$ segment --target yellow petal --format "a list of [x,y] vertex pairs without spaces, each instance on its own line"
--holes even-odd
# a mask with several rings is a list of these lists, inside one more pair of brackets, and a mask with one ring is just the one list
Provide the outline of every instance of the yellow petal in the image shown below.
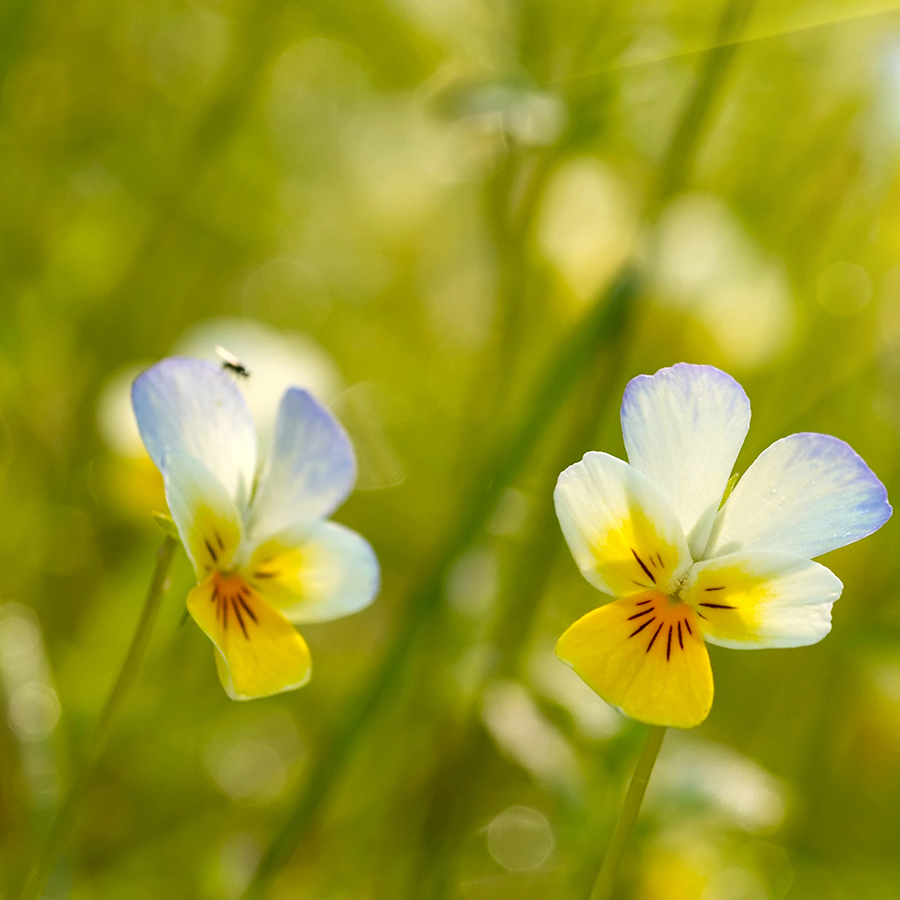
[[698,725],[708,714],[713,700],[713,680],[708,656],[693,610],[682,603],[674,603],[658,592],[651,591],[610,603],[587,614],[573,624],[560,638],[556,647],[557,655],[574,669],[584,681],[604,699],[635,719],[649,724],[687,728]]
[[190,592],[186,603],[192,616],[218,649],[217,662],[220,679],[232,699],[247,699],[269,695],[297,688],[308,682],[311,675],[311,662],[308,647],[301,636],[284,616],[276,610],[257,592],[251,589],[239,575],[226,575],[216,572]]
[[244,567],[248,580],[265,593],[270,602],[278,608],[294,604],[301,593],[302,575],[304,567],[304,556],[299,547],[291,546],[280,540],[272,538],[268,540],[256,548],[248,564]]
[[241,535],[240,526],[234,518],[225,517],[207,506],[199,506],[196,511],[188,533],[187,542],[198,573],[201,577],[217,568],[224,568],[229,564],[239,544]]

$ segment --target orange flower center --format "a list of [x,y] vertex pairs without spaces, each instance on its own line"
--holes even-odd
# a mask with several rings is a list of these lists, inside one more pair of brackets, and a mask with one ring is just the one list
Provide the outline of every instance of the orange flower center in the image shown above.
[[211,599],[216,605],[216,613],[217,621],[221,621],[223,629],[228,630],[229,620],[231,616],[240,628],[245,638],[250,639],[248,627],[257,624],[257,616],[253,609],[260,600],[242,576],[235,573],[224,573],[216,571],[212,574],[213,588]]
[[646,642],[646,652],[656,651],[664,654],[667,661],[671,659],[673,653],[683,651],[687,637],[693,635],[697,626],[694,609],[679,599],[673,598],[656,591],[650,591],[629,599],[634,603],[635,612],[627,618],[634,627],[627,637]]

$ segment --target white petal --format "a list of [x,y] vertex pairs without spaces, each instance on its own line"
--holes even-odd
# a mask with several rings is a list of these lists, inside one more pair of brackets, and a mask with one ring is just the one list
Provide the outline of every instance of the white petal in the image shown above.
[[717,517],[705,556],[711,557],[746,549],[771,549],[811,558],[853,542],[877,530],[892,515],[885,488],[863,460],[844,442],[832,436],[817,434],[795,434],[777,441],[764,451],[743,475]]
[[247,569],[247,577],[265,597],[295,623],[330,620],[354,613],[370,604],[379,590],[380,573],[378,561],[369,543],[354,531],[332,522],[318,522],[307,526],[296,526],[267,541],[257,549]]
[[769,551],[755,551],[732,554],[698,563],[693,568],[682,590],[682,598],[698,612],[705,639],[718,645],[740,649],[749,649],[802,646],[818,642],[831,630],[831,606],[840,596],[842,589],[841,581],[826,567],[799,556]]
[[233,499],[218,480],[201,461],[188,453],[174,452],[165,457],[163,468],[166,496],[170,511],[188,555],[199,578],[203,578],[214,570],[227,570],[241,541],[242,533],[241,516]]
[[159,469],[165,474],[165,459],[186,452],[200,460],[241,507],[245,504],[252,486],[256,465],[256,441],[252,418],[239,390],[232,381],[218,366],[201,360],[173,357],[164,360],[139,375],[132,386],[132,401],[141,436],[149,454]]
[[346,498],[355,480],[355,459],[349,439],[335,418],[306,391],[292,387],[284,394],[278,414],[271,457],[261,478],[251,512],[252,530],[257,539],[263,539],[299,522],[325,518]]
[[691,560],[681,527],[674,513],[646,477],[623,461],[604,453],[588,452],[581,461],[569,467],[560,475],[554,495],[557,514],[565,537],[575,560],[586,579],[600,590],[617,597],[625,597],[653,587],[665,593],[674,584],[690,564]]
[[726,486],[749,426],[750,404],[745,392],[733,378],[713,366],[682,364],[660,370],[653,376],[639,375],[629,383],[624,393],[621,412],[623,435],[629,462],[656,486],[679,518],[694,557],[701,556]]

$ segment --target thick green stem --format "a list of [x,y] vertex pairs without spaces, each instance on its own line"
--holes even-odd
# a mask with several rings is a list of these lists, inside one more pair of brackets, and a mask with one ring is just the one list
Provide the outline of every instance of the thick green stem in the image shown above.
[[648,783],[666,731],[664,726],[651,726],[629,786],[624,803],[605,857],[592,891],[589,900],[607,900],[611,896],[619,866],[639,812]]
[[166,589],[169,572],[178,541],[168,535],[157,552],[156,563],[140,619],[122,667],[102,711],[79,771],[58,808],[40,852],[29,871],[23,888],[19,895],[19,900],[38,900],[64,846],[75,819],[95,765],[107,743],[115,717],[139,670]]

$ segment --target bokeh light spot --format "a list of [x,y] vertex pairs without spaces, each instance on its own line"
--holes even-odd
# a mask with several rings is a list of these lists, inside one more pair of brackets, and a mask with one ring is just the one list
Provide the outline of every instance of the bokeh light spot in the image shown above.
[[514,806],[501,813],[490,822],[487,829],[487,840],[489,852],[494,859],[507,870],[516,872],[537,869],[548,859],[555,845],[550,824],[545,815],[534,808],[523,806]]

